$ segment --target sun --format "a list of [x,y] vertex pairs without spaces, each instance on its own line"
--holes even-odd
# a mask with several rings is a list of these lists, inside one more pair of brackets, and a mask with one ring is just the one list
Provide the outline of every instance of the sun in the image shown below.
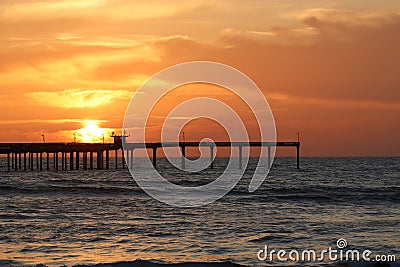
[[103,139],[105,133],[103,129],[98,126],[99,122],[100,121],[92,120],[84,120],[83,123],[84,127],[78,130],[77,131],[78,135],[82,142],[87,143],[91,143],[98,142]]

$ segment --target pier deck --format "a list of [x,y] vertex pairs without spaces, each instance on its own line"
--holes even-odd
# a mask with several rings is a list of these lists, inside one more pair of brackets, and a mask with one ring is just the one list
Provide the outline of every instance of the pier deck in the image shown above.
[[[180,147],[182,154],[182,160],[185,155],[185,151],[186,147],[209,147],[211,158],[211,168],[214,168],[212,156],[215,147],[237,147],[239,150],[239,168],[242,168],[242,147],[268,147],[268,165],[271,161],[271,147],[296,147],[297,168],[300,169],[300,142],[216,142],[212,143],[202,142],[172,142],[126,143],[124,151],[121,140],[113,143],[0,143],[0,154],[7,155],[7,171],[30,170],[66,170],[93,169],[94,154],[96,154],[96,169],[109,169],[110,165],[110,151],[115,151],[115,167],[118,168],[118,156],[119,150],[122,157],[122,168],[125,168],[125,157],[127,165],[132,163],[134,149],[152,149],[152,155],[153,165],[157,167],[157,149],[164,147]],[[53,165],[50,169],[50,156],[52,156],[52,161]],[[44,153],[46,156],[46,162],[44,162]],[[184,169],[184,161],[182,161],[182,166]],[[36,167],[34,163],[36,157]],[[82,155],[82,161],[79,159]]]

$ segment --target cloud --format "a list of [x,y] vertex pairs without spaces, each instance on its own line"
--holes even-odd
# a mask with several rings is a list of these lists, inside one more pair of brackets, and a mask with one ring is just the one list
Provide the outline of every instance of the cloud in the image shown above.
[[[129,15],[135,18],[151,18],[173,14],[175,10],[171,5],[167,5],[163,2],[157,1],[148,1],[140,3],[135,3],[134,9],[132,4],[126,3],[117,5],[112,1],[90,1],[62,0],[60,1],[15,1],[13,4],[7,3],[1,14],[1,20],[9,22],[24,21],[43,21],[61,18],[66,18],[71,19],[79,17],[87,17],[94,18],[94,16],[101,14],[101,18],[111,18],[118,19],[125,18]],[[153,2],[158,2],[158,5],[155,7]]]
[[400,16],[395,13],[366,13],[343,10],[314,9],[304,11],[298,16],[302,25],[294,27],[273,27],[266,31],[227,29],[222,32],[219,42],[209,43],[182,36],[155,39],[147,44],[157,51],[158,61],[129,59],[124,61],[108,62],[99,65],[93,73],[93,78],[110,77],[120,79],[136,72],[150,75],[165,67],[191,60],[205,60],[221,62],[237,68],[250,76],[266,94],[271,92],[320,99],[333,99],[339,101],[361,101],[387,103],[400,102],[400,93],[398,89],[400,77],[397,73],[399,68],[400,56]]
[[[325,39],[345,42],[354,41],[359,41],[365,38],[369,39],[374,35],[379,36],[386,33],[395,34],[399,32],[398,28],[400,21],[400,14],[392,12],[386,12],[364,13],[356,12],[349,10],[323,9],[307,9],[297,16],[304,24],[317,30],[320,36],[320,40]],[[387,38],[398,40],[397,36],[392,36],[386,35]]]
[[315,29],[316,28],[310,27],[288,28],[286,27],[274,27],[268,31],[259,31],[247,30],[243,31],[231,29],[225,29],[221,34],[221,39],[228,41],[237,38],[243,38],[252,40],[260,42],[266,42],[274,44],[287,45],[301,44],[306,45],[310,44],[315,42],[315,38],[318,34]]
[[[59,1],[5,1],[0,2],[0,27],[2,30],[0,34],[0,38],[5,36],[41,38],[46,38],[64,32],[71,32],[83,34],[102,35],[100,34],[108,31],[110,35],[121,33],[131,33],[149,34],[149,24],[154,32],[159,30],[161,20],[172,19],[174,16],[194,12],[202,8],[204,4],[202,0],[188,1],[180,1],[180,3],[176,4],[160,0],[138,1],[117,1],[113,0],[103,1],[99,0],[95,1],[63,0]],[[144,21],[148,25],[144,28],[136,24]],[[153,24],[151,22],[155,20],[158,20]]]
[[284,44],[274,41],[282,37],[278,32],[272,31],[268,34],[238,31],[223,33],[222,40],[228,48],[216,55],[219,60],[230,65],[237,66],[246,73],[250,73],[260,87],[266,92],[270,91],[308,97],[343,100],[365,100],[381,102],[400,102],[400,92],[398,88],[400,81],[400,77],[397,73],[399,68],[400,56],[400,15],[393,13],[385,13],[367,14],[347,11],[329,10],[315,10],[305,12],[301,17],[305,29],[309,29],[311,34],[298,36],[292,34],[294,29],[285,31],[291,33],[292,41]]
[[[0,120],[0,124],[4,125],[7,124],[33,124],[37,123],[50,124],[54,124],[73,123],[84,123],[88,121],[88,120],[82,119],[22,119],[18,120]],[[92,121],[98,123],[103,123],[108,121],[106,120],[89,120]]]
[[27,93],[25,96],[32,102],[41,105],[50,107],[61,108],[96,108],[94,107],[109,105],[115,101],[123,99],[123,100],[130,99],[134,93],[126,90],[92,90],[70,89],[61,91],[57,92],[42,91]]

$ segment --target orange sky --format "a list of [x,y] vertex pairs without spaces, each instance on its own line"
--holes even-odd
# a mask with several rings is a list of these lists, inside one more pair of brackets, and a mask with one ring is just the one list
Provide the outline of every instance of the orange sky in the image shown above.
[[[215,61],[233,66],[251,77],[264,93],[272,108],[276,121],[278,140],[295,140],[297,130],[301,132],[303,156],[344,155],[400,155],[400,129],[398,121],[400,111],[400,2],[376,0],[356,1],[277,1],[123,1],[80,1],[76,0],[54,1],[5,0],[0,2],[0,142],[41,142],[43,133],[48,141],[73,141],[73,133],[77,133],[80,140],[85,141],[85,120],[95,120],[106,134],[106,141],[112,141],[107,137],[110,131],[121,127],[126,106],[135,91],[143,81],[162,68],[186,61],[199,60]],[[208,127],[197,127],[193,139],[207,136]],[[102,138],[95,130],[91,140],[100,142]]]

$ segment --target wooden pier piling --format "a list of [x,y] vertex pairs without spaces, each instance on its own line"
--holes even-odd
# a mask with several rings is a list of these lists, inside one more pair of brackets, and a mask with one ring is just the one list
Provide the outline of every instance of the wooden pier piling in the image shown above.
[[76,159],[76,165],[75,169],[78,170],[79,170],[80,166],[80,152],[78,151],[76,151],[76,157],[75,155]]
[[43,161],[43,154],[41,151],[40,156],[40,171],[44,170],[43,169],[43,163],[42,165]]
[[28,153],[24,152],[24,171],[28,170],[27,169],[27,154]]
[[90,164],[89,162],[90,170],[93,170],[93,151],[90,151],[89,154],[89,158],[90,158],[89,160]]
[[118,169],[118,151],[119,150],[115,149],[115,169]]
[[108,171],[109,167],[109,151],[107,148],[106,153],[106,168]]
[[152,152],[153,160],[153,165],[156,169],[157,167],[157,159],[156,161],[157,157],[157,152],[156,154],[157,150],[157,147],[155,146],[153,146],[153,154]]
[[96,156],[97,166],[96,165],[97,169],[97,170],[101,170],[102,168],[102,156],[101,152],[97,152]]
[[182,145],[181,148],[181,156],[182,154],[181,159],[182,169],[185,169],[186,165],[185,167],[186,152],[186,150],[185,145]]
[[17,170],[17,155],[18,154],[14,153],[14,168],[16,172]]
[[212,144],[210,147],[210,168],[213,169],[214,169],[214,147]]
[[300,169],[300,142],[298,142],[296,146],[296,151],[297,165],[297,169]]
[[11,154],[7,153],[7,171],[10,171],[10,155]]
[[242,146],[239,146],[239,169],[242,169],[243,168],[242,163]]

